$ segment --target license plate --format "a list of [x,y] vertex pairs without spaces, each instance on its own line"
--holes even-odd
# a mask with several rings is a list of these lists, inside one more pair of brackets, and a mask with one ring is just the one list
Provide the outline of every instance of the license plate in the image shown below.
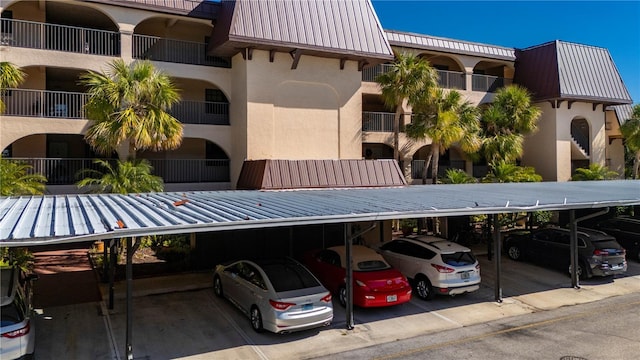
[[618,270],[623,269],[623,265],[613,265],[612,267],[611,265],[611,270]]
[[461,274],[461,279],[469,279],[470,277],[470,273],[468,272],[464,272],[462,273]]
[[302,310],[312,310],[313,306],[313,304],[303,304],[302,306]]
[[388,295],[386,298],[387,302],[396,302],[397,300],[397,295]]

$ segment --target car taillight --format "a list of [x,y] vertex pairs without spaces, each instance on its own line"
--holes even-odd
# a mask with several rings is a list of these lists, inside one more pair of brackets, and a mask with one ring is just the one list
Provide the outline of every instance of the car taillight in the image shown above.
[[597,256],[605,256],[609,255],[608,251],[606,250],[601,249],[597,249],[595,250],[594,250],[593,254]]
[[29,333],[30,329],[30,322],[27,322],[27,323],[23,328],[16,330],[4,333],[0,336],[7,338],[15,338],[23,336]]
[[451,273],[455,271],[454,269],[436,264],[431,264],[438,272],[443,273]]
[[480,271],[480,264],[477,264],[475,267],[476,271]]
[[269,302],[271,306],[277,310],[282,311],[284,311],[295,305],[295,303],[277,302],[279,301],[271,300],[270,298]]
[[320,300],[323,302],[330,303],[332,299],[332,298],[331,294],[329,294],[325,296]]

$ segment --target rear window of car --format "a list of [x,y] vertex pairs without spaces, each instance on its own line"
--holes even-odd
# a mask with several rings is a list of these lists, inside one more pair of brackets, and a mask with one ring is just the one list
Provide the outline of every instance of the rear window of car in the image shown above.
[[443,262],[451,266],[462,266],[475,264],[476,260],[474,256],[471,252],[457,252],[450,254],[442,254],[441,256]]
[[593,238],[591,241],[595,248],[600,249],[613,248],[618,249],[622,247],[620,245],[616,240],[612,239],[593,240]]
[[15,302],[11,303],[1,307],[0,322],[0,326],[3,327],[13,325],[22,322],[25,318],[20,306]]
[[275,292],[281,292],[320,286],[320,284],[312,274],[305,268],[301,265],[293,262],[288,262],[286,263],[278,263],[266,264],[262,266],[263,270],[266,274],[274,288]]
[[384,261],[376,260],[369,260],[367,261],[361,261],[357,263],[357,271],[372,271],[388,269],[390,267]]

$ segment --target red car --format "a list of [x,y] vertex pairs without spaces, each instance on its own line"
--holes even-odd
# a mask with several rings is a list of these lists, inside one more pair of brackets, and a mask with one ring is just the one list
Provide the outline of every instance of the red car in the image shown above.
[[[397,270],[392,268],[380,255],[370,248],[360,245],[354,245],[352,249],[353,269],[353,304],[362,307],[380,307],[400,304],[410,301],[412,290],[407,278]],[[322,283],[327,289],[338,296],[339,301],[342,306],[346,306],[346,291],[345,282],[346,278],[345,247],[340,245],[322,250],[315,250],[305,254],[304,263]]]

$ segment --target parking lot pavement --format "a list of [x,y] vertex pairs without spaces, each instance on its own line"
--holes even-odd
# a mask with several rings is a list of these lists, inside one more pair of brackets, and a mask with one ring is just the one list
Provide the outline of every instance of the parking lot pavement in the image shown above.
[[[358,348],[481,323],[507,317],[592,301],[632,292],[640,292],[640,263],[630,262],[627,274],[613,278],[593,279],[582,282],[580,290],[571,288],[569,275],[529,264],[502,258],[504,302],[494,302],[495,266],[483,255],[479,255],[483,282],[481,289],[473,293],[454,297],[438,297],[430,302],[414,298],[408,303],[393,307],[369,309],[356,308],[354,312],[355,330],[345,330],[346,312],[334,300],[334,322],[329,327],[283,335],[253,332],[247,318],[227,301],[214,296],[211,287],[211,273],[204,273],[158,278],[134,280],[133,352],[136,359],[303,359],[330,355]],[[126,324],[126,305],[123,294],[124,283],[117,283],[115,309],[102,312],[88,306],[62,310],[56,317],[72,316],[93,325],[88,331],[58,340],[68,342],[89,341],[96,349],[76,348],[72,358],[59,347],[46,348],[47,344],[38,343],[36,351],[58,356],[37,358],[94,359],[124,359]],[[68,332],[73,329],[44,327],[43,331]],[[110,351],[109,357],[105,357],[105,349]],[[46,335],[39,331],[38,339]],[[46,321],[40,316],[39,323]],[[86,315],[76,315],[76,311]]]

